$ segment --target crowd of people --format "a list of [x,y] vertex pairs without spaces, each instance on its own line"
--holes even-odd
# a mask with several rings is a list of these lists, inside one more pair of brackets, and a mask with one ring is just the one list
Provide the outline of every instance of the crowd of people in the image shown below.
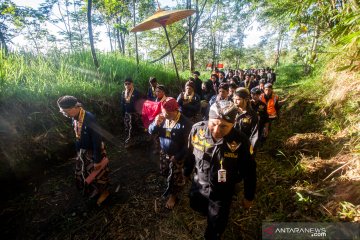
[[[207,217],[207,227],[204,235],[205,239],[220,239],[227,224],[230,208],[233,197],[236,192],[234,187],[242,181],[244,185],[244,195],[243,204],[244,208],[250,208],[253,203],[256,185],[256,153],[268,136],[272,122],[278,117],[280,107],[279,98],[273,90],[273,85],[276,81],[276,75],[272,69],[227,70],[227,72],[215,70],[206,81],[201,81],[199,72],[195,71],[185,84],[182,92],[175,98],[167,96],[167,87],[159,83],[155,77],[149,78],[149,88],[144,103],[141,92],[137,91],[131,78],[126,78],[120,101],[125,127],[125,144],[127,148],[138,144],[145,129],[152,137],[154,144],[154,154],[159,153],[160,161],[160,173],[167,178],[167,186],[163,196],[167,198],[165,208],[172,209],[176,204],[177,200],[181,195],[187,181],[191,181],[190,196],[190,207]],[[59,110],[66,116],[72,118],[76,136],[78,153],[77,168],[87,171],[77,171],[78,187],[92,196],[97,196],[99,205],[108,196],[107,183],[108,161],[101,139],[94,126],[95,121],[92,114],[84,110],[75,97],[69,96],[63,96],[58,101]]]

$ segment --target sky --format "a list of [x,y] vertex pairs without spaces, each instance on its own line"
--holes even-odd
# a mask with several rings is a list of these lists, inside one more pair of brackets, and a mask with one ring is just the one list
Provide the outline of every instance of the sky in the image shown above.
[[[249,47],[255,45],[260,42],[260,38],[262,35],[261,31],[257,28],[259,28],[259,24],[255,21],[252,25],[248,26],[250,27],[244,31],[244,32],[246,36],[244,41],[244,45],[245,47]],[[13,0],[14,3],[19,6],[25,6],[34,8],[38,8],[40,4],[44,2],[44,0]],[[105,33],[105,28],[100,35],[100,39],[105,39],[103,40],[97,44],[97,48],[102,49],[100,50],[108,51],[110,50],[110,46],[109,41]],[[176,6],[176,0],[158,0],[161,7],[166,7],[164,6],[172,7]],[[23,37],[20,36],[15,38],[14,37],[13,42],[17,45],[21,45],[21,42],[25,42],[23,41]],[[49,27],[49,31],[55,35],[57,30],[54,26]]]

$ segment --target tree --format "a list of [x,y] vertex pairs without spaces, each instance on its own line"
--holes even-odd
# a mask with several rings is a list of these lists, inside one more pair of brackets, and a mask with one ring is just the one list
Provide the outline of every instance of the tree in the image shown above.
[[88,26],[89,38],[91,50],[93,61],[96,68],[97,69],[99,68],[99,64],[97,59],[96,54],[94,43],[92,27],[91,13],[92,7],[92,0],[88,0],[87,13]]

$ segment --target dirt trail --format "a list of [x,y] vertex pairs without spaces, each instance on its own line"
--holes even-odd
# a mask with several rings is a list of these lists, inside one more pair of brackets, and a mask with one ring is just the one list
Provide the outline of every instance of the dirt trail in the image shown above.
[[[75,187],[73,180],[73,160],[55,167],[44,176],[41,181],[29,183],[28,191],[11,199],[1,206],[0,219],[2,223],[0,229],[4,239],[201,239],[207,220],[190,209],[187,197],[188,185],[175,210],[171,211],[164,208],[165,200],[161,196],[166,186],[165,181],[158,173],[158,155],[153,154],[151,144],[144,144],[128,150],[121,148],[108,148],[109,152],[111,172],[111,198],[101,207],[94,207],[93,203],[86,202]],[[240,239],[241,234],[239,216],[242,212],[237,210],[231,216],[226,239]],[[256,239],[257,231],[252,230],[248,239]]]

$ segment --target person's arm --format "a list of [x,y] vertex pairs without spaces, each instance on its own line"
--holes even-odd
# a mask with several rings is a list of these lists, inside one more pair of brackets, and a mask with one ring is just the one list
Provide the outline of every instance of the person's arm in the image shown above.
[[185,158],[183,170],[183,173],[186,178],[189,178],[192,173],[193,170],[195,165],[195,157],[193,153],[192,139],[193,131],[194,130],[191,130],[189,136],[188,135],[187,148],[188,150]]
[[180,148],[178,152],[175,155],[175,160],[179,160],[183,158],[185,158],[184,157],[188,151],[188,148],[187,143],[189,134],[191,130],[192,124],[192,122],[186,118],[183,118],[183,123],[182,123],[184,128],[183,128],[184,133],[182,134],[182,138],[184,139],[179,140],[178,144],[182,143]]
[[163,117],[161,114],[158,114],[155,118],[153,122],[149,125],[148,130],[149,133],[151,134],[155,134],[159,132],[163,125],[165,121],[164,115]]
[[252,146],[255,147],[258,140],[258,118],[256,113],[254,112],[253,116],[252,114],[251,123],[251,130],[250,141]]
[[181,109],[183,106],[183,93],[180,93],[177,98],[177,101]]
[[153,98],[152,93],[152,89],[150,86],[148,89],[147,95],[147,99],[150,100]]
[[122,115],[123,117],[125,114],[125,110],[126,112],[125,105],[125,100],[124,93],[123,91],[120,95],[120,107]]

